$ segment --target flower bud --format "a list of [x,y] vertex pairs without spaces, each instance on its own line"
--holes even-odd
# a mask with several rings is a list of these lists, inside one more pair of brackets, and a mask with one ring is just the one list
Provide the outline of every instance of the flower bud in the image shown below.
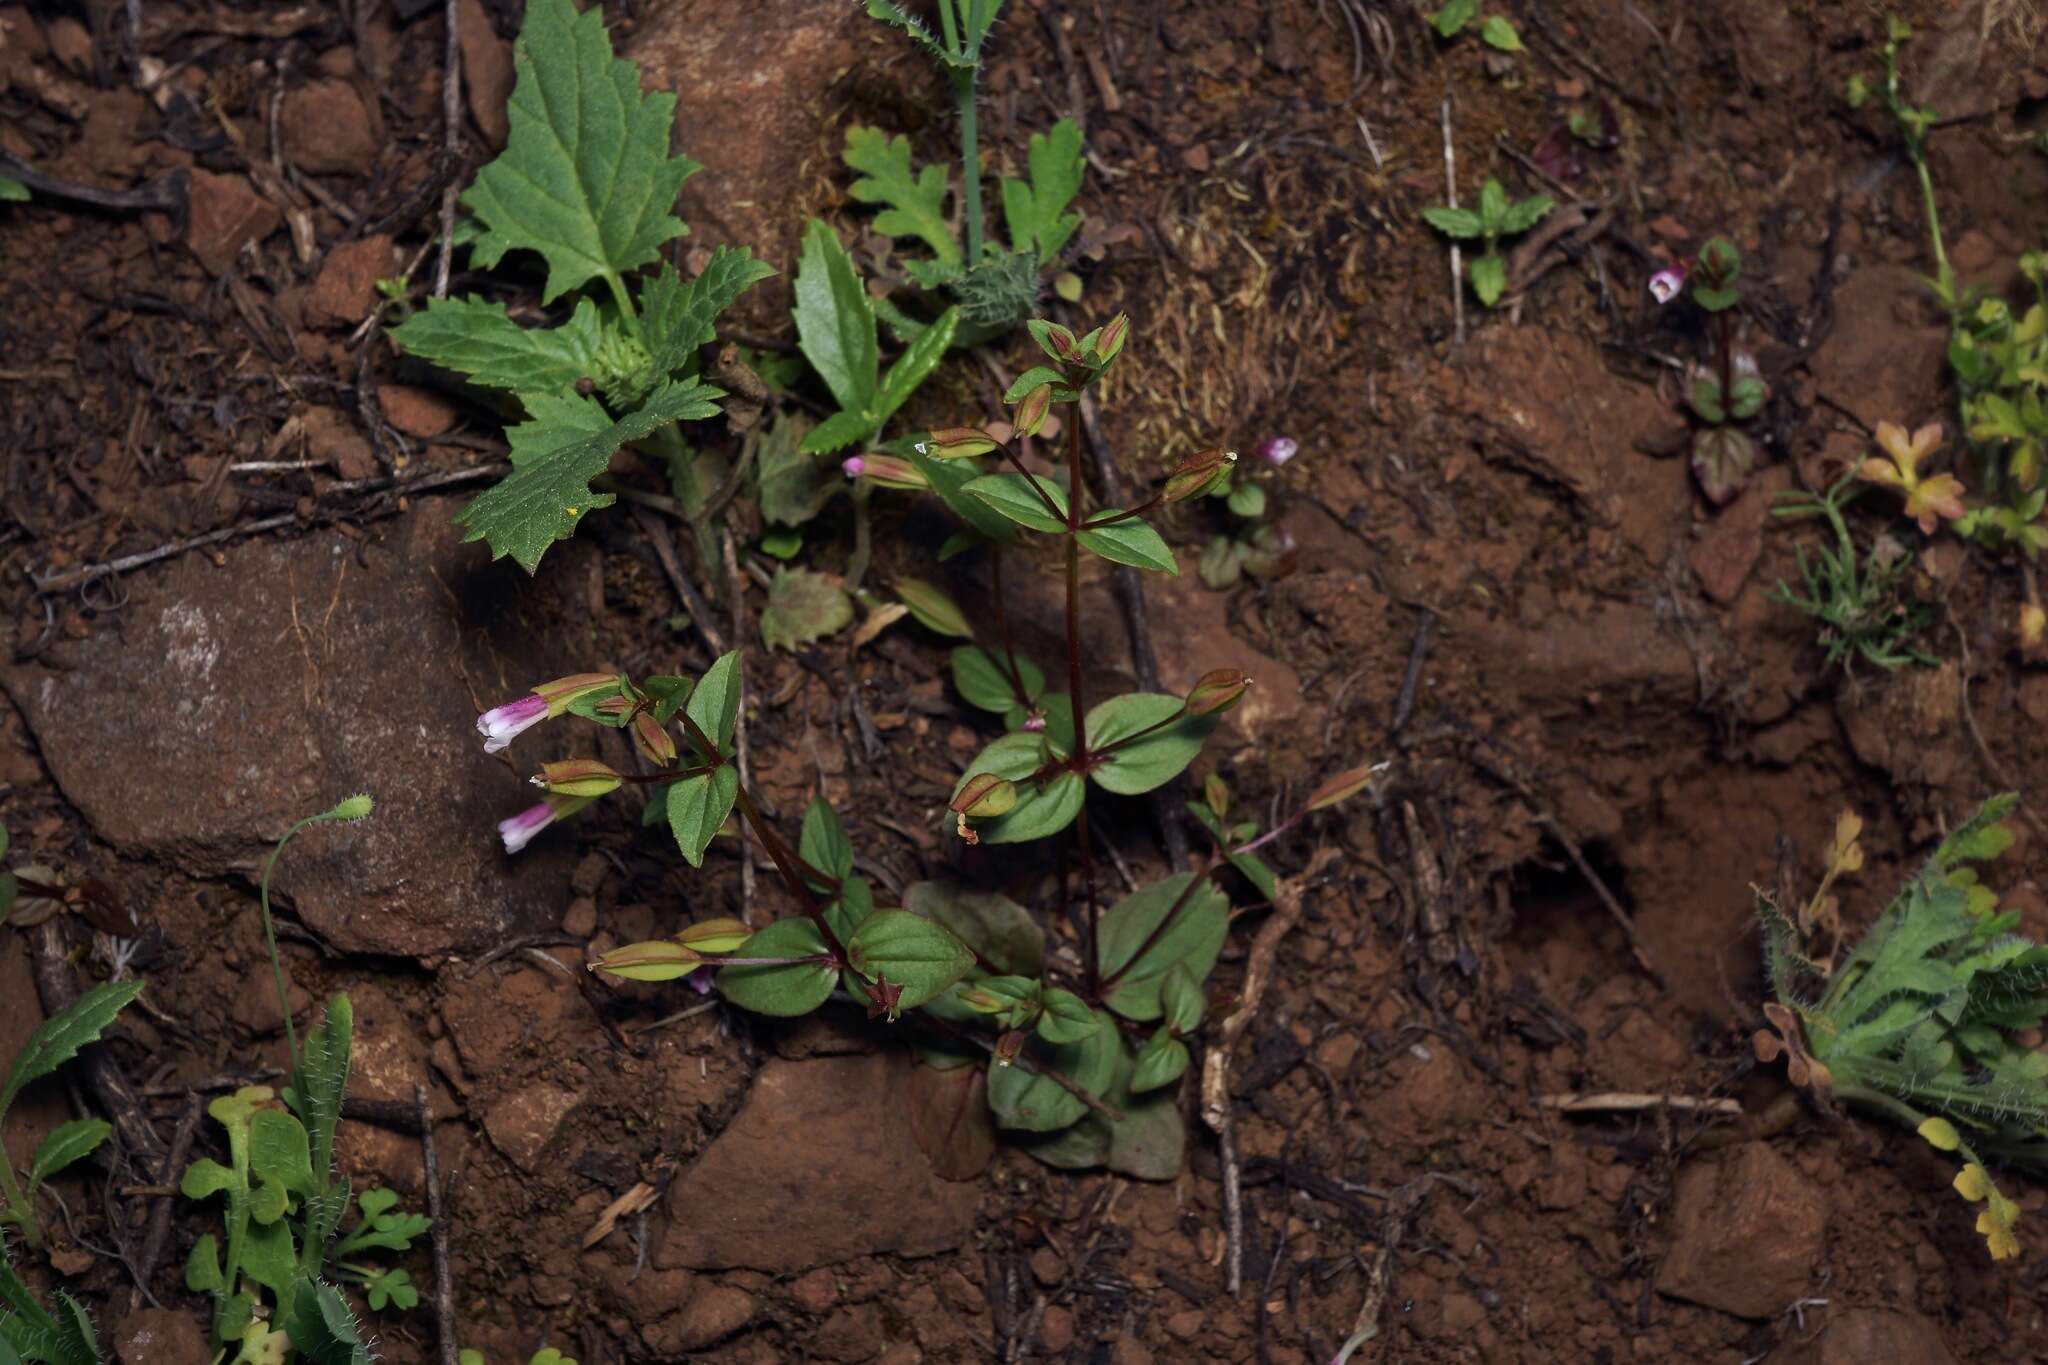
[[1032,319],[1027,324],[1027,328],[1046,354],[1053,359],[1064,362],[1073,361],[1080,356],[1080,348],[1071,330],[1059,324],[1040,319]]
[[969,427],[933,429],[926,441],[917,443],[914,448],[917,453],[940,459],[961,458],[983,454],[995,449],[998,443],[985,430]]
[[1238,458],[1236,452],[1218,448],[1200,451],[1187,457],[1169,473],[1163,491],[1164,502],[1177,502],[1204,494],[1230,475]]
[[1095,364],[1099,367],[1106,367],[1117,357],[1129,337],[1130,325],[1128,314],[1120,313],[1101,329],[1094,346]]
[[677,748],[670,733],[650,712],[642,710],[635,713],[630,724],[636,749],[649,761],[660,766],[667,766],[674,763],[677,757]]
[[1237,669],[1220,669],[1210,671],[1201,677],[1187,695],[1185,706],[1189,716],[1203,716],[1221,713],[1235,706],[1242,698],[1252,682],[1249,676]]
[[736,952],[752,935],[753,931],[740,920],[729,917],[718,917],[690,925],[674,936],[675,941],[700,953],[713,954]]
[[1014,782],[991,773],[977,773],[967,778],[950,804],[950,809],[961,816],[971,818],[994,818],[1006,814],[1015,807],[1018,797]]
[[995,1066],[1006,1067],[1012,1065],[1020,1054],[1028,1036],[1024,1030],[1012,1030],[1000,1036],[993,1050],[993,1059]]
[[1299,452],[1299,442],[1293,438],[1285,436],[1276,436],[1263,441],[1254,450],[1260,459],[1275,467],[1283,466]]
[[372,812],[375,804],[368,793],[358,793],[344,799],[320,817],[322,820],[351,822],[367,818]]
[[537,693],[529,695],[490,709],[479,715],[476,724],[478,730],[485,738],[485,753],[501,752],[522,732],[550,716],[549,702]]
[[850,479],[857,479],[867,471],[867,460],[862,456],[856,455],[846,458],[842,463],[842,470],[845,476]]
[[[907,491],[921,491],[930,485],[918,468],[906,460],[880,453],[870,453],[864,456],[852,457],[844,463],[850,477],[857,477],[880,486]],[[852,467],[857,464],[861,467],[857,471]]]
[[1019,434],[1026,436],[1035,436],[1045,424],[1051,405],[1051,385],[1041,384],[1032,389],[1017,405],[1014,412],[1014,424]]
[[540,773],[531,779],[534,784],[556,795],[587,798],[602,796],[618,789],[623,781],[620,775],[602,761],[594,759],[574,759],[543,764]]
[[532,691],[546,702],[548,718],[556,717],[566,712],[572,703],[582,698],[617,686],[619,682],[617,675],[604,673],[587,673],[560,678],[537,686]]
[[1311,794],[1305,808],[1312,811],[1336,805],[1368,787],[1371,782],[1372,770],[1370,765],[1361,765],[1329,778]]
[[649,982],[669,981],[688,975],[706,964],[702,954],[689,947],[671,940],[657,940],[621,946],[603,955],[589,965],[589,969],[630,980]]
[[1660,305],[1668,303],[1682,291],[1689,272],[1688,263],[1680,263],[1656,272],[1650,279],[1648,287],[1656,303]]

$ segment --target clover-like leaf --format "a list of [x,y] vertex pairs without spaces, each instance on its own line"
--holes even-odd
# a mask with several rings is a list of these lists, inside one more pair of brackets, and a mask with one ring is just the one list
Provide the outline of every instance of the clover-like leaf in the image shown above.
[[643,94],[635,64],[615,58],[599,7],[580,14],[571,0],[530,0],[514,50],[517,79],[507,107],[510,134],[503,154],[482,169],[462,199],[480,224],[471,255],[478,266],[491,269],[509,249],[536,250],[549,264],[543,303],[599,277],[619,282],[626,273],[657,259],[662,244],[687,230],[672,211],[681,183],[700,167],[688,157],[668,155],[677,97],[669,93]]

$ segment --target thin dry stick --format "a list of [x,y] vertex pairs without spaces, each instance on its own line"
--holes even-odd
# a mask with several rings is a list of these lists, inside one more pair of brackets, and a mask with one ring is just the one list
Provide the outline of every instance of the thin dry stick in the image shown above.
[[[1441,104],[1443,150],[1449,207],[1455,210],[1458,206],[1452,122],[1452,98],[1447,92]],[[1466,338],[1462,283],[1462,255],[1458,242],[1453,238],[1450,247],[1450,271],[1454,309],[1456,342],[1461,346]]]
[[[722,531],[723,557],[727,580],[728,606],[731,622],[731,638],[737,650],[746,633],[743,590],[732,531],[728,527]],[[735,668],[734,673],[740,696],[736,714],[734,738],[739,779],[742,787],[751,787],[750,761],[743,668]],[[752,927],[755,889],[755,870],[747,822],[741,820],[739,831],[741,850],[741,920]]]
[[434,1271],[437,1335],[441,1365],[458,1365],[457,1329],[453,1303],[453,1285],[438,1163],[432,1128],[433,1119],[427,1090],[424,1085],[415,1085],[415,1095],[421,1132],[423,1165],[431,1230],[431,1242]]
[[672,588],[691,618],[692,625],[716,658],[726,652],[723,639],[712,618],[710,607],[684,573],[675,550],[671,528],[636,507],[635,516],[654,551]]
[[1243,1234],[1240,1175],[1235,1156],[1228,1078],[1229,1054],[1254,1019],[1269,983],[1280,942],[1299,919],[1306,888],[1338,854],[1328,847],[1318,850],[1302,873],[1278,882],[1273,899],[1273,912],[1258,932],[1249,951],[1239,1007],[1223,1021],[1220,1037],[1204,1056],[1201,1089],[1201,1108],[1204,1121],[1217,1133],[1222,1151],[1226,1213],[1228,1292],[1236,1297],[1242,1289]]
[[136,1282],[130,1293],[129,1310],[135,1312],[146,1295],[154,1305],[156,1300],[149,1295],[147,1286],[162,1255],[171,1229],[171,1221],[176,1203],[176,1183],[188,1162],[202,1107],[197,1093],[191,1093],[166,1157],[157,1170],[159,1185],[167,1192],[159,1197],[152,1209],[141,1253],[134,1267]]
[[[444,127],[444,154],[450,167],[455,166],[460,150],[460,109],[462,77],[459,37],[459,0],[447,0],[445,7],[446,32],[443,101]],[[445,298],[449,282],[455,212],[460,190],[461,174],[452,174],[444,191],[441,208],[441,230],[433,293],[435,298]]]
[[1739,1116],[1743,1112],[1739,1101],[1732,1098],[1711,1098],[1627,1092],[1605,1092],[1585,1093],[1572,1092],[1541,1096],[1538,1101],[1540,1107],[1564,1113],[1633,1112],[1651,1109],[1667,1109]]

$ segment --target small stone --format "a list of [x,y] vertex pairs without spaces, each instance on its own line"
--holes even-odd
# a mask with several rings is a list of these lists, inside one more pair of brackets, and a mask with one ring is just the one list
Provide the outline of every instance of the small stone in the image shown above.
[[836,1365],[850,1365],[871,1359],[882,1350],[883,1332],[879,1307],[870,1303],[841,1308],[833,1313],[821,1326],[810,1344],[808,1357]]
[[757,1302],[753,1295],[739,1289],[723,1285],[710,1285],[701,1289],[681,1311],[678,1335],[679,1345],[686,1350],[700,1349],[736,1332],[751,1320],[756,1310]]
[[838,1300],[838,1288],[836,1278],[832,1270],[821,1268],[803,1275],[790,1285],[790,1295],[793,1302],[807,1313],[819,1314],[829,1311]]
[[458,0],[457,10],[462,79],[469,110],[493,151],[503,150],[509,134],[507,105],[516,77],[511,45],[497,34],[481,0]]
[[306,321],[315,326],[354,327],[376,306],[376,281],[394,270],[390,237],[382,233],[339,246],[329,253],[305,300]]
[[1670,215],[1666,214],[1654,219],[1649,225],[1650,231],[1658,237],[1668,242],[1682,242],[1691,236],[1690,229]]
[[386,422],[408,436],[424,439],[442,435],[454,426],[460,415],[455,405],[433,390],[402,384],[383,384],[376,389],[379,406]]
[[1198,1309],[1190,1309],[1174,1314],[1165,1320],[1165,1329],[1168,1334],[1184,1342],[1192,1342],[1203,1334],[1205,1327],[1205,1315]]
[[1679,1173],[1671,1221],[1671,1246],[1658,1271],[1655,1285],[1660,1293],[1744,1317],[1769,1319],[1804,1294],[1824,1241],[1828,1214],[1824,1198],[1812,1183],[1763,1142],[1750,1142],[1686,1167]]
[[[230,1018],[254,1037],[267,1037],[283,1031],[283,1021],[273,977],[267,961],[244,974],[230,1009]],[[287,991],[295,1021],[305,1014],[312,1004],[309,992],[287,977]]]
[[279,137],[283,153],[299,171],[312,174],[366,174],[374,167],[379,149],[368,108],[352,83],[336,79],[315,79],[287,93],[281,105]]
[[571,902],[561,922],[562,933],[570,938],[587,939],[594,933],[597,925],[597,913],[595,900],[587,896],[579,896]]
[[484,1115],[483,1124],[493,1144],[518,1166],[529,1171],[536,1169],[540,1157],[578,1101],[574,1094],[554,1084],[542,1082],[515,1091],[499,1099]]
[[612,864],[602,853],[592,851],[585,854],[578,862],[571,876],[571,888],[577,896],[594,897],[602,885],[606,874]]
[[1049,1288],[1061,1282],[1066,1277],[1067,1267],[1065,1260],[1050,1247],[1040,1247],[1030,1258],[1030,1269],[1040,1285]]
[[216,276],[228,273],[245,244],[261,241],[279,226],[283,219],[277,207],[258,194],[245,176],[217,175],[196,168],[191,175],[186,245],[207,271]]
[[1818,1338],[1806,1341],[1795,1337],[1766,1358],[1765,1365],[1956,1365],[1956,1358],[1934,1322],[1916,1313],[1883,1308],[1856,1308],[1834,1314]]
[[1111,1365],[1154,1365],[1154,1355],[1141,1340],[1129,1335],[1118,1336],[1111,1348],[1110,1357]]
[[1211,168],[1211,156],[1205,144],[1195,143],[1183,149],[1181,156],[1182,164],[1189,170],[1198,174],[1205,173]]
[[1475,1298],[1467,1294],[1454,1292],[1446,1295],[1442,1301],[1443,1324],[1447,1332],[1459,1334],[1469,1333],[1485,1321],[1486,1314],[1483,1305]]
[[129,1314],[116,1325],[113,1334],[115,1356],[120,1365],[207,1365],[212,1356],[193,1316],[187,1313],[168,1309],[142,1309]]
[[1071,1311],[1061,1306],[1049,1306],[1041,1317],[1039,1329],[1039,1343],[1044,1353],[1050,1356],[1056,1356],[1071,1347],[1075,1339],[1075,1322]]
[[321,407],[308,410],[300,419],[305,436],[308,458],[324,462],[344,480],[370,479],[379,472],[371,444],[350,418],[337,409]]

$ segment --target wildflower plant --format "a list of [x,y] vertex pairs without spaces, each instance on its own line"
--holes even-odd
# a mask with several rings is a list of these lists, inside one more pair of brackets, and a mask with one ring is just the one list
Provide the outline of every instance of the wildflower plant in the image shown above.
[[[1144,516],[1158,507],[1205,493],[1231,472],[1224,451],[1207,449],[1178,463],[1154,495],[1128,510],[1089,505],[1078,421],[1065,423],[1066,459],[1056,474],[1034,472],[1023,456],[1057,404],[1075,402],[1116,363],[1130,332],[1122,316],[1082,337],[1050,321],[1029,324],[1046,358],[1010,387],[1011,435],[970,427],[935,430],[913,446],[906,465],[963,523],[947,549],[987,551],[994,585],[987,636],[940,588],[910,579],[896,585],[906,609],[951,634],[976,637],[952,652],[953,681],[967,703],[1002,717],[1006,730],[966,766],[944,816],[966,844],[1010,845],[1070,834],[1078,882],[1063,897],[1063,937],[1009,897],[927,880],[906,888],[900,905],[887,905],[861,872],[841,816],[821,798],[811,802],[794,843],[769,822],[739,777],[733,740],[740,701],[739,655],[728,652],[700,676],[582,677],[536,689],[534,696],[575,694],[564,714],[625,732],[648,774],[620,772],[596,758],[541,763],[533,779],[549,803],[537,823],[632,784],[651,788],[650,817],[665,820],[684,860],[696,868],[735,813],[772,859],[794,912],[757,929],[725,917],[699,921],[667,939],[620,947],[592,964],[596,971],[629,980],[672,980],[709,971],[726,1001],[763,1015],[799,1016],[840,998],[890,1022],[910,1014],[922,1057],[918,1131],[954,1133],[960,1105],[986,1103],[998,1126],[1026,1136],[1039,1158],[1061,1166],[1108,1165],[1131,1174],[1162,1178],[1178,1170],[1184,1133],[1170,1090],[1188,1067],[1188,1044],[1207,1012],[1203,988],[1224,940],[1230,907],[1223,880],[1232,868],[1265,896],[1273,884],[1253,850],[1367,785],[1364,768],[1334,776],[1273,832],[1225,822],[1212,793],[1199,812],[1215,846],[1201,867],[1158,879],[1104,908],[1096,884],[1090,795],[1153,792],[1186,770],[1221,717],[1253,684],[1242,672],[1215,669],[1178,694],[1138,692],[1091,701],[1080,593],[1082,555],[1156,572],[1177,573],[1175,554]],[[1054,540],[1066,588],[1065,676],[1057,680],[1014,648],[1004,616],[1002,558],[1027,534]],[[479,726],[489,736],[504,715],[535,713],[526,700],[491,712]]]
[[[1430,24],[1442,39],[1454,39],[1480,17],[1480,0],[1448,0],[1430,15]],[[1511,53],[1525,51],[1515,25],[1505,15],[1487,15],[1480,23],[1479,33],[1485,43],[1499,51]]]
[[[360,794],[298,822],[281,838],[266,863],[260,885],[262,918],[290,1055],[289,1083],[281,1095],[264,1085],[246,1086],[211,1101],[207,1113],[225,1132],[229,1161],[199,1157],[183,1173],[179,1190],[187,1200],[223,1198],[224,1238],[203,1234],[186,1259],[186,1286],[214,1297],[212,1335],[215,1348],[237,1365],[278,1365],[293,1358],[339,1365],[368,1365],[371,1357],[349,1307],[331,1280],[352,1283],[364,1291],[373,1309],[414,1307],[419,1297],[406,1270],[365,1264],[356,1258],[375,1249],[401,1254],[430,1226],[426,1217],[397,1210],[398,1196],[378,1187],[355,1194],[334,1168],[333,1152],[351,1065],[353,1012],[346,994],[335,995],[302,1049],[294,1027],[269,907],[270,878],[285,848],[309,824],[357,822],[372,813],[372,798]],[[352,1202],[357,1215],[351,1228],[342,1230]]]
[[1467,263],[1467,276],[1479,301],[1491,309],[1504,294],[1508,284],[1505,258],[1499,252],[1499,239],[1518,235],[1537,226],[1554,206],[1554,199],[1544,194],[1511,201],[1498,180],[1488,179],[1483,186],[1476,209],[1435,206],[1424,210],[1423,219],[1446,236],[1459,241],[1479,241],[1484,249]]
[[774,271],[744,248],[719,247],[696,278],[686,281],[665,265],[648,279],[638,273],[688,228],[671,212],[679,186],[700,167],[687,157],[669,155],[676,96],[641,93],[638,68],[614,57],[600,9],[579,14],[570,0],[531,0],[515,48],[517,78],[508,108],[510,133],[504,152],[481,170],[461,201],[472,212],[462,231],[474,266],[489,270],[512,252],[536,253],[547,267],[541,305],[574,300],[566,319],[549,327],[522,327],[500,303],[474,298],[435,298],[389,333],[402,349],[515,402],[526,419],[507,430],[513,472],[457,514],[470,540],[487,540],[494,558],[510,555],[531,573],[551,543],[569,537],[584,514],[611,505],[616,495],[591,488],[618,449],[634,444],[667,458],[676,472],[685,473],[692,454],[681,425],[716,417],[724,391],[703,381],[699,351],[714,338],[717,319],[741,294]]
[[1299,452],[1298,441],[1281,435],[1258,443],[1251,461],[1240,461],[1234,453],[1227,457],[1229,467],[1206,492],[1205,501],[1220,503],[1229,516],[1230,528],[1211,537],[1197,561],[1197,573],[1206,586],[1219,591],[1229,588],[1248,572],[1258,579],[1281,576],[1292,564],[1288,539],[1271,518],[1265,476],[1285,465]]
[[[2017,1256],[2017,1204],[1996,1187],[1990,1168],[1999,1161],[2037,1170],[2048,1166],[2048,1056],[2031,1048],[2025,1036],[2048,1019],[2048,949],[2016,933],[2019,913],[1999,910],[1997,894],[1980,880],[1975,865],[1998,857],[2013,841],[2003,824],[2017,800],[2009,794],[1992,799],[1943,841],[1925,865],[1909,878],[1847,957],[1809,955],[1807,936],[1767,894],[1757,893],[1771,1001],[1763,1007],[1769,1026],[1754,1036],[1755,1055],[1766,1064],[1784,1058],[1789,1079],[1822,1102],[1837,1102],[1912,1129],[1931,1145],[1962,1160],[1953,1188],[1979,1209],[1976,1226],[1995,1261]],[[1830,853],[1829,882],[1863,860],[1854,829],[1839,830]]]
[[[1001,177],[999,188],[1007,243],[989,236],[985,228],[978,130],[977,89],[985,45],[1003,0],[937,0],[938,33],[892,0],[867,0],[867,14],[908,34],[944,71],[953,93],[960,133],[960,174],[956,224],[945,208],[952,190],[949,172],[938,165],[913,166],[908,139],[860,125],[848,129],[843,161],[860,176],[849,189],[855,201],[884,206],[875,219],[875,228],[890,238],[914,243],[929,255],[905,257],[903,270],[921,290],[947,292],[958,306],[961,328],[946,344],[972,345],[1005,333],[1030,316],[1040,301],[1042,278],[1053,269],[1082,219],[1069,209],[1081,186],[1084,164],[1083,134],[1073,120],[1061,119],[1046,133],[1029,137],[1026,178]],[[908,340],[918,339],[923,323],[884,303],[890,325]]]
[[1708,362],[1695,362],[1686,370],[1684,401],[1700,426],[1693,432],[1691,465],[1702,492],[1717,506],[1730,502],[1744,487],[1758,460],[1755,442],[1742,425],[1757,415],[1770,395],[1753,352],[1735,341],[1733,315],[1742,298],[1737,283],[1741,268],[1740,250],[1725,237],[1713,237],[1703,245],[1696,260],[1656,272],[1648,286],[1659,306],[1677,297],[1690,282],[1692,299],[1712,323],[1712,353]]

